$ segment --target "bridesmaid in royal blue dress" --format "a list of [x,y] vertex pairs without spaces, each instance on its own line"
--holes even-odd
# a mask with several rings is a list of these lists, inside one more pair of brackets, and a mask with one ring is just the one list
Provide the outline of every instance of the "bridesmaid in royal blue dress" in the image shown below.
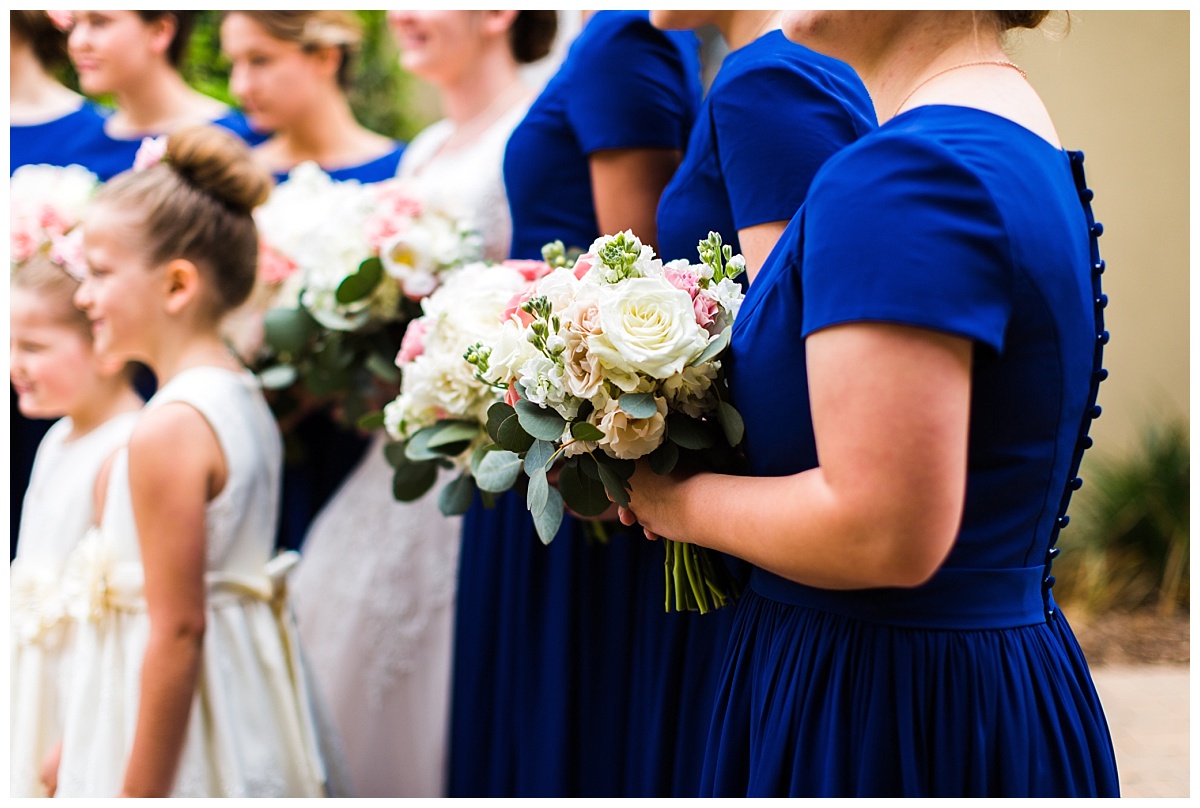
[[[660,29],[690,29],[713,24],[730,48],[706,96],[693,129],[682,164],[663,193],[656,216],[662,257],[697,260],[696,245],[713,229],[746,258],[748,274],[753,277],[805,197],[814,173],[833,153],[876,127],[874,110],[865,86],[849,66],[789,41],[779,29],[779,12],[654,10],[650,20]],[[634,634],[633,681],[658,684],[634,689],[630,712],[651,717],[644,732],[632,737],[629,750],[630,794],[697,796],[718,669],[702,660],[720,659],[726,647],[734,611],[730,608],[703,615],[692,613],[662,615],[638,625],[650,629]],[[643,613],[662,609],[664,583],[661,569],[646,564],[636,600]]]
[[[605,543],[589,536],[582,522],[569,516],[549,547],[538,541],[524,498],[512,493],[499,497],[494,510],[476,504],[465,517],[460,562],[451,709],[450,796],[620,796],[628,793],[625,761],[630,737],[643,731],[649,716],[631,716],[630,640],[639,622],[660,623],[663,609],[639,611],[634,592],[644,566],[662,573],[662,550],[626,532],[614,532]],[[677,165],[700,100],[699,64],[695,37],[664,34],[650,25],[647,12],[599,11],[588,19],[561,66],[510,138],[503,166],[513,221],[512,257],[538,259],[543,245],[556,239],[585,250],[599,235],[629,228],[653,244],[655,212],[661,192]]]
[[[313,160],[335,180],[372,183],[394,178],[405,145],[365,128],[354,117],[347,95],[354,77],[354,62],[363,33],[353,11],[228,11],[221,23],[222,50],[231,60],[230,90],[243,106],[256,129],[274,133],[254,151],[279,182],[299,163]],[[285,462],[278,545],[282,548],[299,550],[313,518],[364,455],[369,440],[353,428],[342,427],[331,417],[327,402],[313,401],[306,403],[292,420],[282,423],[291,450]]]
[[636,515],[648,532],[731,552],[757,565],[737,611],[708,741],[703,794],[766,796],[1116,796],[1118,784],[1110,735],[1085,660],[1051,593],[1051,566],[1093,417],[1105,341],[1097,236],[1079,153],[1064,152],[1041,101],[1000,47],[1002,33],[1012,27],[1036,27],[1046,12],[793,12],[784,21],[788,37],[850,63],[863,78],[885,123],[828,161],[746,298],[734,328],[730,369],[734,399],[745,420],[750,476],[661,477],[639,468],[626,523]]
[[103,128],[123,157],[117,171],[130,168],[143,137],[161,135],[188,124],[212,123],[232,131],[252,146],[266,137],[250,127],[242,113],[188,86],[179,72],[199,11],[90,10],[73,12],[68,44],[81,89],[90,96],[111,95],[117,108],[108,116]]

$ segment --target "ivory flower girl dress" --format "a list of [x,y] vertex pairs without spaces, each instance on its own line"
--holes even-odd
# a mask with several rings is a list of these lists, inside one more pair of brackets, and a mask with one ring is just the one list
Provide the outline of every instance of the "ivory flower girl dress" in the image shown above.
[[38,775],[42,760],[62,735],[61,658],[71,639],[71,623],[60,583],[66,559],[94,522],[93,491],[97,474],[107,458],[127,441],[139,414],[130,411],[114,417],[75,439],[67,440],[75,426],[69,416],[55,421],[39,445],[22,511],[17,555],[10,569],[10,795],[14,797],[46,796]]
[[[323,796],[326,777],[283,580],[294,553],[272,558],[279,495],[282,451],[279,433],[254,376],[217,367],[195,367],[169,380],[147,404],[147,409],[171,402],[185,402],[203,415],[215,433],[225,457],[229,477],[223,489],[207,506],[206,626],[201,667],[173,796]],[[101,524],[78,546],[68,565],[66,579],[78,625],[73,644],[57,796],[116,796],[120,791],[136,725],[141,669],[150,625],[143,593],[143,570],[129,487],[127,450],[121,449],[113,463]]]

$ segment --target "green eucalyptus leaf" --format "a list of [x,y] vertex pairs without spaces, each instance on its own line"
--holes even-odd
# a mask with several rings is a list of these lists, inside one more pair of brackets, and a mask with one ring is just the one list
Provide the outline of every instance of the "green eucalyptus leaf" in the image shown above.
[[515,413],[505,420],[497,430],[496,441],[503,449],[520,454],[528,451],[533,444],[535,440],[522,426],[518,417]]
[[647,393],[621,395],[618,401],[620,408],[633,417],[639,419],[651,418],[658,412],[654,395]]
[[516,405],[517,414],[522,428],[529,434],[535,438],[551,441],[557,441],[562,437],[566,424],[565,419],[556,411],[551,408],[545,408],[526,400],[519,400]]
[[662,475],[671,473],[678,462],[679,456],[679,450],[676,444],[666,439],[655,451],[650,454],[648,458],[651,469],[656,473]]
[[522,459],[516,454],[508,451],[500,450],[487,453],[480,461],[475,472],[476,484],[481,490],[497,493],[510,489],[515,483],[522,467]]
[[667,416],[667,438],[682,448],[697,450],[709,448],[715,445],[715,439],[711,432],[700,422],[680,413],[672,413]]
[[[430,429],[435,433],[428,441],[427,445],[431,450],[471,441],[478,437],[480,428],[478,423],[474,421],[447,419],[439,422]],[[442,454],[448,454],[457,455],[462,449],[455,452],[442,451]]]
[[539,537],[543,543],[548,545],[554,538],[561,524],[563,516],[563,499],[560,493],[551,486],[547,494],[547,502],[540,514],[534,516],[535,527]]
[[438,465],[433,462],[410,462],[396,466],[393,478],[393,495],[398,501],[408,502],[416,500],[430,490],[437,478],[438,472]]
[[263,323],[265,343],[278,353],[291,354],[300,352],[319,331],[319,326],[313,317],[304,309],[276,308],[267,311],[264,315]]
[[540,469],[544,473],[550,463],[555,451],[555,447],[553,443],[547,441],[535,440],[524,456],[524,470],[531,478],[535,471]]
[[719,401],[717,416],[728,443],[731,447],[736,447],[741,441],[744,435],[744,422],[737,410],[726,401]]
[[393,441],[384,445],[383,450],[385,457],[390,465],[393,467],[409,462],[406,456],[407,441]]
[[502,401],[497,401],[488,408],[487,415],[487,422],[486,426],[488,434],[494,442],[499,443],[497,432],[502,423],[510,417],[516,417],[516,411],[509,405]]
[[626,481],[604,461],[599,461],[597,465],[601,481],[612,500],[623,507],[629,507],[629,498],[626,486]]
[[567,462],[559,472],[558,487],[566,506],[581,516],[597,516],[604,512],[611,504],[604,485],[598,480],[584,473],[580,463]]
[[600,477],[597,463],[591,453],[579,455],[577,457],[581,471],[595,481],[600,482]]
[[428,444],[436,435],[437,424],[417,430],[410,436],[405,449],[405,457],[411,461],[417,461],[436,460],[441,457],[442,453],[431,449]]
[[547,506],[550,488],[545,469],[539,468],[529,475],[529,482],[526,496],[530,513],[536,517],[541,515]]
[[604,432],[594,425],[586,421],[580,421],[573,424],[571,428],[571,434],[578,440],[594,442],[600,440],[605,437]]
[[335,298],[339,304],[346,305],[362,300],[372,293],[379,284],[383,277],[383,266],[379,258],[373,256],[363,261],[356,272],[346,277],[339,285],[335,294]]
[[723,352],[730,342],[731,328],[726,327],[718,336],[714,338],[698,356],[688,364],[691,366],[698,366],[714,359]]
[[369,354],[365,362],[365,367],[372,375],[381,380],[391,384],[397,384],[400,380],[400,373],[395,363],[378,353],[374,353]]
[[383,412],[369,412],[364,414],[357,419],[356,426],[360,429],[366,431],[373,431],[385,427],[385,418]]
[[266,368],[257,374],[263,388],[269,390],[276,390],[285,389],[293,385],[300,378],[297,371],[293,366],[280,364]]
[[473,475],[476,471],[479,463],[486,454],[492,451],[496,451],[500,449],[496,444],[487,444],[485,443],[476,448],[470,459],[470,468]]
[[472,502],[475,489],[475,481],[469,473],[464,472],[444,487],[440,493],[438,499],[439,509],[443,515],[450,516],[462,515],[469,509]]

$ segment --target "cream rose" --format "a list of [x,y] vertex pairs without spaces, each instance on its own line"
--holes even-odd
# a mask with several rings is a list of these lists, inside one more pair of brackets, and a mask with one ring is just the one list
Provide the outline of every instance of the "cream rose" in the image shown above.
[[638,420],[620,408],[619,399],[609,399],[599,420],[598,426],[605,435],[598,444],[606,454],[619,459],[638,459],[647,455],[659,447],[665,436],[665,419],[667,412],[667,402],[661,397],[655,397],[657,412],[649,418]]
[[620,370],[641,372],[655,379],[665,379],[678,372],[706,346],[708,334],[696,324],[692,300],[688,293],[676,288],[662,277],[634,278],[605,290],[601,298],[600,315],[602,333],[589,338],[589,346],[605,366]]

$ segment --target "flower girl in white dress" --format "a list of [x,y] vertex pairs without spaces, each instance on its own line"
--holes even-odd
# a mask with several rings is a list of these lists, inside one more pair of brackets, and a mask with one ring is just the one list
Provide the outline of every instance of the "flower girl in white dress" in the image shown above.
[[322,796],[325,776],[283,585],[286,559],[272,559],[281,465],[281,439],[256,379],[242,368],[218,336],[220,318],[247,297],[254,281],[257,239],[250,210],[267,197],[271,180],[237,138],[212,126],[174,131],[158,161],[153,153],[102,188],[84,222],[84,249],[89,272],[75,299],[92,322],[97,351],[149,364],[161,384],[111,466],[100,525],[76,548],[66,571],[83,619],[75,632],[57,785],[58,796]]
[[80,282],[43,250],[14,267],[10,291],[10,373],[22,415],[32,418],[57,418],[39,445],[21,516],[17,555],[10,569],[10,796],[19,797],[47,796],[39,774],[46,759],[53,760],[62,731],[60,661],[71,635],[71,622],[60,581],[67,556],[94,522],[93,490],[103,463],[128,440],[142,403],[122,362],[102,359],[93,350],[90,322],[71,302]]
[[[444,795],[454,601],[461,518],[441,515],[436,494],[451,477],[445,474],[435,489],[412,504],[392,499],[392,471],[381,450],[386,437],[381,429],[360,464],[316,518],[307,537],[295,582],[297,624],[318,686],[331,711],[346,754],[353,794],[364,797],[434,797]],[[509,134],[525,114],[535,92],[522,81],[519,67],[547,55],[557,27],[554,11],[391,11],[388,18],[401,50],[401,66],[438,88],[446,116],[417,135],[402,156],[398,174],[426,204],[473,222],[483,236],[485,259],[506,259],[512,229],[502,177],[502,157]]]

